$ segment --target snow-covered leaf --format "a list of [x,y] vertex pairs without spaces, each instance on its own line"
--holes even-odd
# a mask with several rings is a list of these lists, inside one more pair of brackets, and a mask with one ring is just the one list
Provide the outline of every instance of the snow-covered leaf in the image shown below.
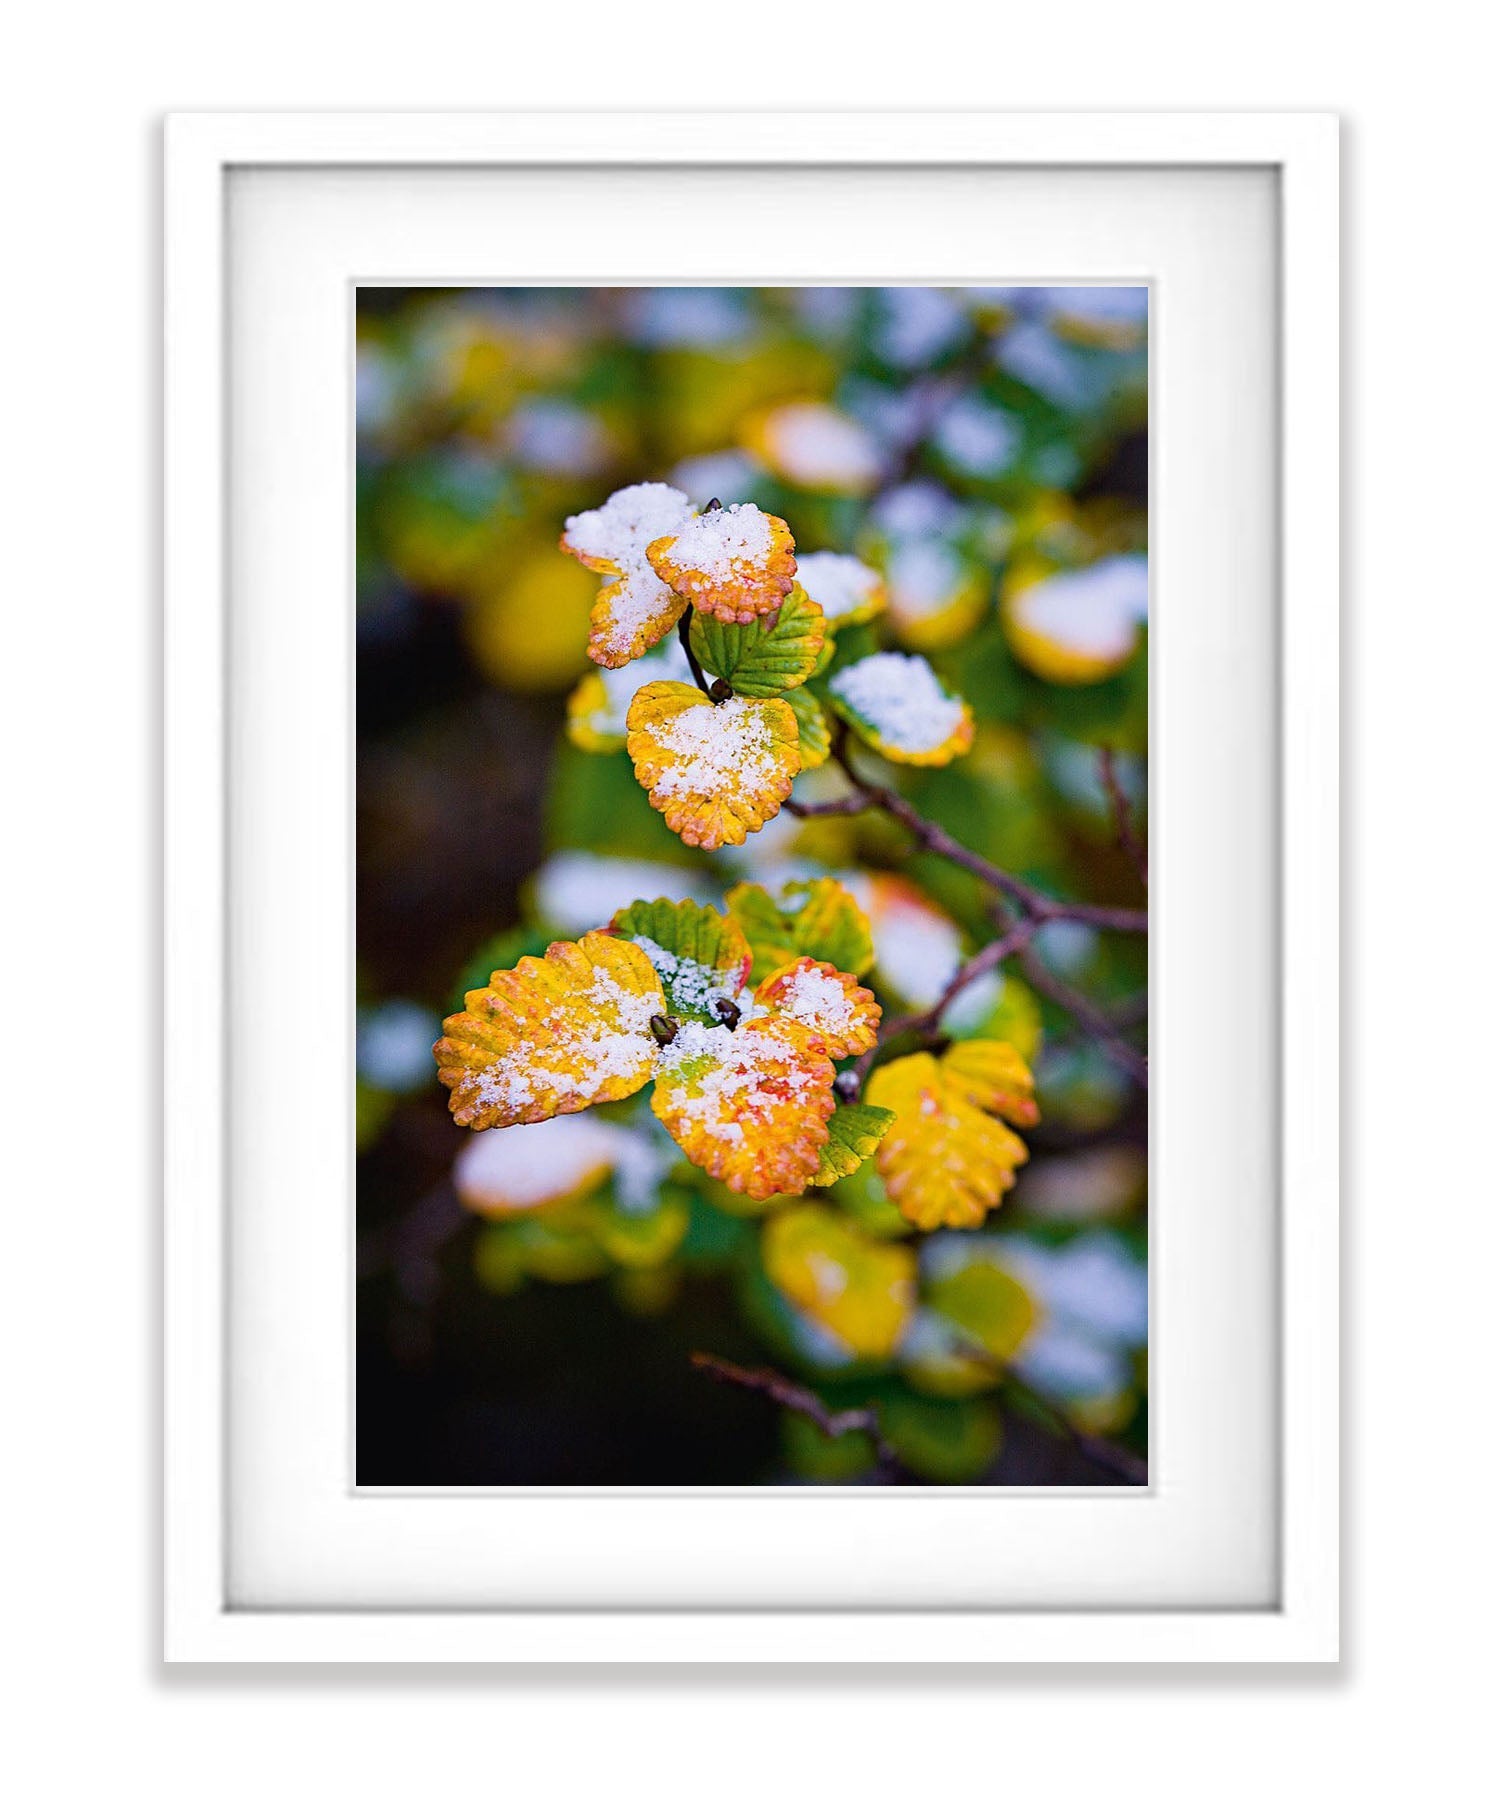
[[974,736],[973,717],[966,702],[946,690],[924,657],[883,651],[847,666],[828,679],[830,703],[866,743],[893,762],[930,766],[947,763],[970,747]]
[[756,1199],[802,1191],[818,1170],[819,1153],[828,1136],[828,1120],[834,1109],[834,1066],[803,1027],[786,1018],[774,1015],[752,1019],[735,1029],[684,1022],[659,1053],[653,1110],[692,1162],[734,1190]]
[[718,507],[697,515],[648,545],[650,566],[679,596],[726,623],[748,624],[763,616],[775,616],[794,585],[796,570],[793,538],[785,521],[749,503]]
[[688,900],[636,901],[615,916],[610,929],[639,947],[649,959],[664,987],[667,1014],[712,1025],[724,1023],[723,1007],[738,1002],[749,973],[752,955],[740,924],[714,909]]
[[710,850],[739,844],[778,812],[800,767],[796,715],[784,701],[736,696],[717,705],[696,689],[676,682],[653,682],[636,693],[629,710],[627,745],[637,777],[654,807],[684,842]]
[[531,1123],[635,1093],[650,1076],[656,1048],[649,1021],[665,1006],[661,984],[647,956],[634,945],[601,932],[590,932],[577,942],[554,942],[542,958],[523,957],[514,969],[493,972],[488,986],[468,993],[464,1010],[444,1020],[444,1035],[434,1047],[440,1081],[450,1089],[450,1109],[457,1123],[477,1129]]
[[687,522],[692,516],[691,502],[676,489],[660,483],[642,483],[616,491],[602,507],[567,518],[560,546],[590,569],[610,578],[597,597],[590,618],[588,654],[596,662],[608,668],[620,668],[656,643],[671,629],[683,611],[684,599],[654,570],[646,554],[649,545]]
[[819,551],[798,556],[798,583],[822,610],[830,633],[844,626],[867,622],[886,606],[886,590],[879,572],[852,555],[834,551]]
[[836,1060],[860,1054],[874,1046],[881,1009],[871,993],[859,985],[857,979],[829,963],[802,956],[766,977],[756,989],[754,999],[757,1006],[791,1017],[810,1032],[829,1056]]

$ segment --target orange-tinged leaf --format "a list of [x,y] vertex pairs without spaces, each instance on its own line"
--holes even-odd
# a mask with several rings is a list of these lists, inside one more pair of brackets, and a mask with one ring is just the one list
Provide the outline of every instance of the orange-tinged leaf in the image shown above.
[[1015,1182],[1015,1171],[1029,1156],[1024,1142],[993,1111],[1027,1125],[1036,1121],[1030,1075],[1013,1046],[972,1040],[952,1047],[940,1060],[925,1052],[903,1057],[876,1070],[866,1087],[867,1102],[893,1110],[898,1117],[876,1149],[876,1167],[901,1215],[922,1229],[978,1226]]
[[651,541],[685,523],[692,515],[691,503],[677,490],[660,483],[642,483],[616,491],[603,506],[568,518],[560,546],[594,572],[612,577],[596,598],[590,617],[588,654],[595,662],[609,668],[622,667],[661,639],[683,613],[685,601],[654,571],[646,552]]
[[758,1199],[802,1191],[816,1173],[834,1105],[832,1061],[817,1048],[815,1039],[793,1021],[774,1015],[749,1020],[733,1030],[691,1022],[681,1024],[658,1058],[653,1110],[692,1162],[732,1189]]
[[493,972],[488,986],[466,994],[465,1010],[444,1020],[444,1035],[434,1047],[440,1081],[450,1089],[450,1109],[457,1123],[477,1129],[531,1123],[636,1093],[651,1074],[656,1048],[649,1020],[664,1009],[662,986],[647,956],[633,944],[601,932],[590,932],[577,942],[553,942],[543,958],[523,957],[515,969]]
[[791,1303],[834,1335],[857,1356],[874,1360],[893,1353],[912,1315],[915,1303],[917,1258],[908,1245],[877,1242],[834,1210],[814,1202],[788,1207],[768,1220],[762,1239],[763,1262],[769,1278]]
[[637,692],[629,708],[627,746],[637,777],[669,827],[686,843],[710,850],[741,843],[778,812],[800,767],[797,718],[785,701],[734,697],[716,704],[696,688],[664,680],[648,684]]
[[749,503],[707,510],[648,545],[651,568],[680,596],[726,624],[748,624],[762,616],[774,619],[795,582],[796,566],[792,533],[784,520]]
[[803,955],[766,978],[755,991],[755,1003],[793,1018],[812,1033],[828,1055],[836,1060],[862,1053],[874,1046],[882,1010],[872,994],[860,985],[854,976],[843,973],[832,965]]

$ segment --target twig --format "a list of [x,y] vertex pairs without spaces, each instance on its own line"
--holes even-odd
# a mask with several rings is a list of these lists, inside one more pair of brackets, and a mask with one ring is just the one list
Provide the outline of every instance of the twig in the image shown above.
[[1135,829],[1129,800],[1120,784],[1114,750],[1105,745],[1098,750],[1100,774],[1114,814],[1118,842],[1136,870],[1143,888],[1148,885],[1148,866],[1145,846]]
[[1092,1002],[1052,973],[1030,948],[1022,950],[1020,958],[1028,983],[1045,997],[1071,1014],[1113,1061],[1144,1088],[1148,1085],[1148,1060],[1145,1055],[1119,1037],[1113,1020]]
[[693,607],[687,606],[678,620],[677,630],[680,642],[694,680],[701,691],[712,700],[714,697],[710,685],[691,645],[690,638]]
[[1086,1461],[1117,1476],[1129,1485],[1148,1485],[1149,1471],[1146,1464],[1123,1446],[1085,1431],[1076,1425],[1062,1409],[1008,1366],[997,1364],[1008,1387],[1025,1398],[1029,1405],[1046,1417],[1052,1426],[1070,1441],[1077,1453]]
[[973,874],[980,882],[1008,897],[1026,918],[1038,924],[1064,919],[1106,930],[1145,932],[1148,928],[1148,915],[1144,910],[1059,900],[1034,888],[968,848],[920,812],[904,796],[863,776],[851,762],[846,733],[837,731],[831,754],[851,783],[854,793],[831,802],[798,805],[794,816],[813,817],[857,813],[867,809],[881,809],[904,825],[923,847]]
[[749,1369],[704,1351],[691,1352],[690,1363],[716,1381],[763,1394],[784,1408],[810,1420],[827,1437],[835,1440],[850,1432],[863,1432],[871,1436],[878,1458],[885,1463],[895,1462],[895,1452],[883,1436],[877,1412],[872,1406],[831,1411],[816,1394],[768,1368]]
[[893,1016],[882,1023],[876,1044],[857,1061],[852,1071],[861,1088],[879,1052],[890,1040],[913,1033],[931,1033],[937,1030],[947,1009],[966,988],[983,975],[999,967],[1007,958],[1023,949],[1041,926],[1038,921],[1026,920],[1020,922],[962,963],[934,1003],[922,1012]]

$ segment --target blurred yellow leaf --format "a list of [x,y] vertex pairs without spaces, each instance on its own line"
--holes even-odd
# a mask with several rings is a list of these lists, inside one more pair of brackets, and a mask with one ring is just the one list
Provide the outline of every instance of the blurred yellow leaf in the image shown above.
[[793,1305],[831,1333],[860,1358],[879,1359],[892,1354],[912,1314],[915,1302],[916,1255],[908,1245],[872,1241],[849,1220],[821,1204],[807,1203],[788,1208],[769,1219],[762,1238],[762,1256],[768,1277]]

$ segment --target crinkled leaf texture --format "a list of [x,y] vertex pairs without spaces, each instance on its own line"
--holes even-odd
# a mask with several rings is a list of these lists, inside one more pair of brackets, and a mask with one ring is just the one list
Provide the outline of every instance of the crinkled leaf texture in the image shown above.
[[749,624],[727,624],[710,614],[694,613],[690,635],[695,655],[704,667],[728,681],[737,693],[753,697],[774,697],[799,688],[813,672],[824,648],[826,630],[823,612],[799,586],[793,586],[773,623],[763,617]]
[[689,900],[675,901],[662,898],[652,901],[638,901],[616,914],[610,930],[636,944],[649,959],[663,984],[668,1014],[712,1025],[724,1022],[714,1002],[737,1002],[751,969],[750,947],[738,922],[711,908]]
[[629,708],[627,746],[638,779],[669,827],[688,844],[711,850],[741,843],[781,809],[800,766],[797,717],[783,700],[735,697],[718,704],[685,683],[651,682],[637,692]]
[[523,957],[515,969],[494,972],[487,987],[468,993],[464,1010],[444,1020],[444,1035],[434,1047],[441,1082],[450,1089],[450,1109],[457,1123],[477,1129],[535,1122],[634,1094],[650,1076],[656,1050],[648,1021],[665,1006],[661,983],[647,956],[635,945],[603,932],[590,932],[576,943],[553,942],[543,958]]
[[831,876],[784,884],[775,897],[762,884],[741,883],[728,892],[725,903],[743,928],[753,955],[751,978],[760,981],[800,955],[809,956],[861,977],[873,966],[874,952],[869,921],[850,892]]
[[771,1283],[798,1309],[834,1335],[852,1354],[863,1359],[884,1359],[894,1351],[912,1315],[915,1303],[917,1258],[909,1245],[876,1242],[834,1210],[815,1202],[789,1207],[768,1220],[762,1239],[762,1260]]
[[758,1199],[803,1191],[816,1173],[834,1107],[834,1065],[807,1030],[789,1018],[773,1015],[754,1019],[732,1030],[686,1022],[661,1052],[652,1104],[656,1114],[695,1165],[737,1191]]
[[698,610],[729,624],[748,624],[761,617],[775,618],[796,580],[795,544],[786,521],[749,503],[705,511],[648,545],[648,560],[660,578]]
[[829,1139],[820,1152],[818,1170],[810,1185],[823,1188],[855,1173],[876,1150],[881,1140],[895,1120],[895,1113],[885,1108],[860,1103],[839,1106],[829,1120]]
[[855,977],[841,972],[830,963],[802,956],[768,976],[755,991],[756,1006],[789,1017],[809,1031],[825,1052],[836,1060],[861,1054],[875,1045],[881,1010],[872,993],[859,985]]
[[905,1217],[921,1229],[978,1226],[1014,1184],[1016,1170],[1028,1157],[1027,1147],[1004,1121],[1026,1126],[1037,1122],[1031,1074],[1013,1045],[976,1038],[953,1046],[939,1059],[925,1052],[898,1059],[874,1071],[866,1090],[869,1103],[892,1109],[898,1117],[876,1150],[876,1165],[891,1198]]
[[828,718],[819,697],[809,687],[803,686],[791,690],[783,696],[796,717],[798,728],[798,744],[801,766],[804,771],[818,768],[827,761],[831,751],[832,738]]

